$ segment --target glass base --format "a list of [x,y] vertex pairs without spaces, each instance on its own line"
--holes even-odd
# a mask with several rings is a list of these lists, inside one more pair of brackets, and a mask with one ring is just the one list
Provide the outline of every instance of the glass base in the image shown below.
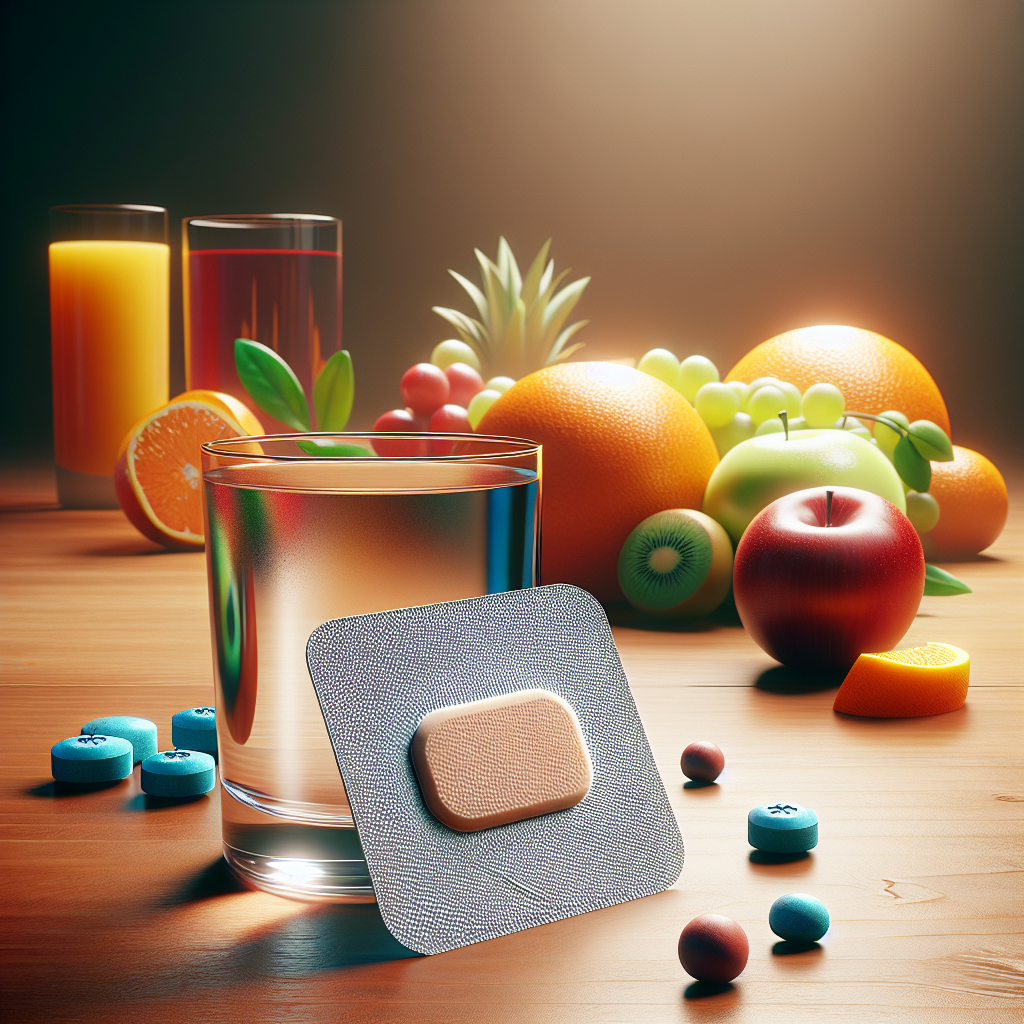
[[357,831],[346,808],[278,800],[222,779],[222,820],[224,857],[232,871],[245,885],[291,899],[310,902],[375,903],[375,895]]
[[62,507],[69,509],[114,509],[119,508],[113,477],[79,472],[70,470],[56,465],[56,475],[58,500]]

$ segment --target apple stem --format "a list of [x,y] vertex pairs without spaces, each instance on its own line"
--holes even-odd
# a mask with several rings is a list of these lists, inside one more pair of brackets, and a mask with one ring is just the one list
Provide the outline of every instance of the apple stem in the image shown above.
[[826,490],[826,520],[825,527],[831,527],[831,515],[833,499],[833,490]]
[[786,441],[788,441],[788,415],[786,410],[781,410],[778,414],[783,424]]

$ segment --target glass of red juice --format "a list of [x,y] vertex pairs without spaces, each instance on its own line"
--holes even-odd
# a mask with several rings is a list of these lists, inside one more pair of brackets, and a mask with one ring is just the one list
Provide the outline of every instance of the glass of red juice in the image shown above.
[[183,222],[183,265],[186,377],[188,389],[208,389],[232,394],[254,410],[268,433],[292,432],[290,428],[257,408],[237,377],[234,359],[234,340],[243,336],[272,348],[291,366],[309,397],[312,393],[312,384],[327,359],[341,347],[342,223],[330,216],[287,214],[233,214],[185,218]]

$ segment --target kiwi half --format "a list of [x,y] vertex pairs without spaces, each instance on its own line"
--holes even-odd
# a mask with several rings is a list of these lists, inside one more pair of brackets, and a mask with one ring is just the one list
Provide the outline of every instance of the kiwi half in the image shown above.
[[688,509],[671,509],[650,516],[638,525],[626,540],[619,557],[618,578],[624,594],[631,605],[641,611],[657,616],[695,620],[708,614],[722,603],[731,585],[733,550],[728,535],[720,524],[702,512]]

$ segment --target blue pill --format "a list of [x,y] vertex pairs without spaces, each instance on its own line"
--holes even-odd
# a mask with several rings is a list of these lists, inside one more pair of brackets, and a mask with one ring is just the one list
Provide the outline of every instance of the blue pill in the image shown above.
[[139,763],[158,751],[157,726],[147,719],[131,716],[106,716],[91,721],[82,726],[82,734],[98,734],[119,737],[132,743],[134,763]]
[[146,794],[162,797],[183,797],[203,795],[213,789],[215,782],[215,763],[213,757],[200,751],[177,749],[153,754],[143,762],[141,770],[141,787]]
[[791,893],[778,898],[772,905],[769,914],[769,924],[772,931],[782,939],[797,942],[814,942],[821,938],[830,928],[830,917],[827,909],[823,903],[815,897],[801,893]]
[[129,741],[120,737],[96,734],[74,736],[55,744],[51,749],[51,772],[54,779],[64,782],[79,783],[99,783],[119,780],[131,775],[133,767],[133,747]]
[[201,706],[175,713],[172,718],[172,743],[175,748],[204,752],[216,758],[218,751],[215,708],[208,706]]
[[757,849],[773,853],[793,853],[806,852],[818,844],[818,818],[813,810],[794,803],[781,801],[753,808],[748,815],[748,843]]

